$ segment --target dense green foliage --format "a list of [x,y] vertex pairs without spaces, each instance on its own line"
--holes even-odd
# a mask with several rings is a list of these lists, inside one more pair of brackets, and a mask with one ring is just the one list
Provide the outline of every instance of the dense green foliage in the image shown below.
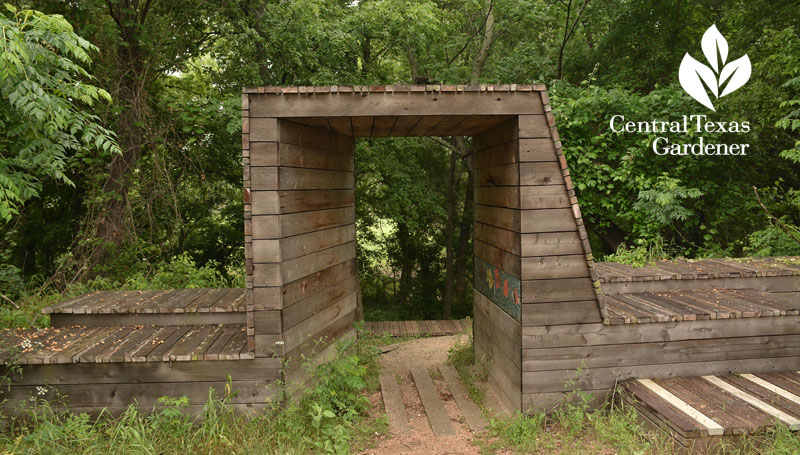
[[[143,2],[130,0],[65,2],[29,1],[3,10],[4,43],[0,74],[2,138],[0,144],[0,289],[9,300],[42,288],[49,291],[137,282],[159,273],[177,258],[214,271],[226,283],[240,282],[243,256],[239,102],[242,85],[546,82],[596,257],[613,256],[639,263],[644,258],[800,254],[800,157],[800,11],[792,1],[650,1],[370,0],[355,2],[333,0],[189,2],[182,0]],[[368,318],[463,316],[471,311],[471,142],[460,138],[360,140],[356,155],[359,268]],[[636,120],[671,120],[697,113],[709,114],[708,120],[750,122],[748,134],[703,133],[705,142],[749,142],[750,154],[733,157],[656,156],[648,146],[657,134],[622,134],[608,128],[613,114]],[[729,42],[732,57],[748,54],[754,70],[747,85],[716,102],[716,112],[707,111],[681,89],[676,72],[685,52],[699,57],[702,33],[715,23]],[[697,134],[672,134],[671,141],[695,142]],[[160,285],[192,284],[192,278],[175,278]],[[106,89],[115,103],[102,102]]]

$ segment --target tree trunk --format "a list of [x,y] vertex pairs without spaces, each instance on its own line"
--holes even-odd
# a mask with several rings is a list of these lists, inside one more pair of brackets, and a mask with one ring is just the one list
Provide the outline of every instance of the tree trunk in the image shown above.
[[93,222],[98,244],[88,256],[88,276],[94,276],[96,266],[103,264],[128,238],[130,231],[130,222],[127,218],[128,210],[128,195],[131,174],[142,154],[147,114],[147,96],[145,84],[147,70],[143,50],[139,42],[141,26],[146,19],[149,2],[141,12],[134,6],[124,2],[115,6],[109,3],[110,14],[119,28],[121,40],[117,47],[119,79],[118,88],[115,98],[117,104],[122,107],[117,124],[117,138],[122,154],[113,156],[110,166],[108,178],[103,187],[103,200]]
[[495,38],[493,6],[492,2],[490,2],[487,9],[484,31],[484,38],[473,63],[471,78],[471,84],[477,84],[482,74],[489,56],[491,48]]

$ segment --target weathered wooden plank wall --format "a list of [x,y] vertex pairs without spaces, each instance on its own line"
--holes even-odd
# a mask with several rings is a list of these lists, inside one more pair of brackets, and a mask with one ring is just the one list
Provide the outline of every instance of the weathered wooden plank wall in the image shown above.
[[542,401],[552,402],[552,382],[560,381],[555,391],[562,392],[571,372],[578,370],[584,358],[580,353],[564,352],[559,363],[547,372],[559,371],[559,378],[552,381],[540,380],[543,368],[547,369],[547,363],[537,364],[538,355],[547,356],[539,347],[538,340],[523,336],[528,331],[554,326],[598,323],[602,321],[601,307],[597,294],[590,246],[577,201],[546,92],[540,92],[544,115],[519,115],[519,121],[520,196],[522,307],[522,376],[523,410]]
[[22,376],[12,373],[13,387],[0,393],[1,403],[0,410],[7,413],[25,415],[22,406],[31,406],[30,397],[35,396],[49,400],[58,410],[67,405],[73,413],[86,412],[96,416],[104,409],[114,415],[120,415],[135,401],[142,413],[159,406],[158,398],[164,396],[185,396],[191,401],[186,410],[192,414],[201,414],[211,387],[215,389],[218,398],[224,396],[229,378],[231,390],[238,392],[231,398],[230,405],[241,411],[260,411],[266,408],[274,396],[281,396],[280,375],[280,359],[262,359],[222,361],[147,362],[78,363],[25,366]]
[[475,193],[474,222],[475,285],[474,298],[474,345],[476,360],[487,362],[490,384],[509,409],[521,409],[522,392],[520,298],[521,259],[520,254],[521,233],[519,211],[519,152],[517,136],[518,121],[514,118],[474,137]]
[[249,293],[248,322],[256,357],[281,356],[284,361],[284,379],[289,388],[301,388],[306,380],[303,359],[315,357],[320,359],[333,350],[319,339],[332,341],[353,333],[357,310],[358,284],[356,270],[353,137],[276,118],[250,118],[248,123],[249,167],[245,162],[246,255]]

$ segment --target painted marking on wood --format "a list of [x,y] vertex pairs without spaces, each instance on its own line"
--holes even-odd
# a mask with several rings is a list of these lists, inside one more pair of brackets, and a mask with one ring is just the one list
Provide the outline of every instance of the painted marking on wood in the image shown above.
[[753,406],[763,412],[779,419],[788,425],[792,430],[796,430],[800,429],[800,420],[786,413],[743,391],[715,376],[707,375],[702,378],[720,388]]
[[417,388],[432,430],[437,435],[450,435],[455,434],[455,430],[451,424],[449,416],[444,408],[437,391],[430,377],[425,369],[412,369],[411,373]]
[[797,404],[800,404],[800,397],[776,385],[762,379],[752,374],[741,374],[740,376],[784,398]]
[[396,373],[393,371],[381,371],[379,375],[379,379],[383,401],[389,422],[389,426],[391,431],[397,434],[408,434],[410,430],[409,422],[396,378]]
[[480,409],[468,396],[467,391],[461,383],[455,368],[451,366],[440,366],[439,369],[446,383],[461,411],[469,427],[475,432],[480,432],[484,430],[488,424]]
[[664,388],[649,379],[636,379],[639,383],[666,401],[673,406],[699,423],[707,429],[709,435],[724,435],[724,428],[716,422]]

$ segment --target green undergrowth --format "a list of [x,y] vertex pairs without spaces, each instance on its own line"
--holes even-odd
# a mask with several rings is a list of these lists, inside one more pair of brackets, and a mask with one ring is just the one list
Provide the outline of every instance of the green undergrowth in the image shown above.
[[448,355],[448,364],[453,365],[460,377],[471,399],[477,403],[485,412],[485,399],[486,389],[485,385],[488,377],[488,372],[485,361],[482,359],[475,360],[474,343],[470,330],[468,334],[463,334],[449,350]]
[[299,400],[290,400],[288,405],[272,407],[254,416],[237,413],[231,404],[236,391],[209,391],[209,398],[199,417],[190,417],[185,411],[190,404],[186,398],[161,398],[151,413],[143,414],[133,405],[121,416],[113,418],[106,414],[94,419],[86,415],[57,410],[48,402],[34,401],[23,418],[13,420],[6,418],[0,438],[0,453],[57,455],[64,454],[225,454],[303,454],[307,453],[344,454],[363,449],[371,438],[386,431],[386,419],[369,417],[367,392],[377,390],[377,347],[380,339],[367,336],[338,342],[336,355],[331,361],[312,368],[315,386]]
[[4,294],[0,288],[0,328],[16,328],[45,327],[49,326],[49,316],[42,314],[42,308],[94,291],[123,290],[214,288],[244,287],[244,266],[229,266],[220,272],[221,265],[213,261],[200,266],[187,253],[174,257],[171,261],[155,264],[149,264],[145,261],[135,270],[130,272],[125,278],[115,278],[101,275],[89,281],[72,283],[58,287],[51,283],[45,282],[16,295]]

